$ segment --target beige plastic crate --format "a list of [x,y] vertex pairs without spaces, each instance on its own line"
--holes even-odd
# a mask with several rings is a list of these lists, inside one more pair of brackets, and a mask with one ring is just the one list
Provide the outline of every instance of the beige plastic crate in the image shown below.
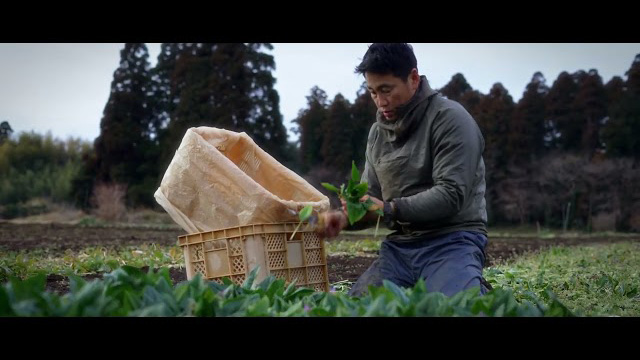
[[183,248],[188,280],[192,278],[199,272],[205,279],[222,283],[222,278],[227,277],[237,284],[242,284],[250,272],[258,265],[261,265],[256,278],[256,283],[261,281],[269,275],[284,279],[288,284],[295,279],[298,287],[304,286],[319,291],[329,291],[327,266],[324,242],[314,231],[306,229],[306,223],[301,224],[293,239],[289,240],[298,223],[273,223],[269,224],[256,224],[178,236],[179,245]]

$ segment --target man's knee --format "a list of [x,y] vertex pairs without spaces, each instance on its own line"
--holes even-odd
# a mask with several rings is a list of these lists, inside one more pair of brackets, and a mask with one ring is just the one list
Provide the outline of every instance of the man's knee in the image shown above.
[[437,290],[441,292],[447,296],[451,297],[460,292],[474,288],[479,288],[481,294],[483,290],[479,278],[474,278],[470,281],[459,279],[454,279],[444,285],[441,289]]
[[396,253],[382,247],[380,255],[360,277],[347,294],[354,296],[360,296],[368,292],[369,286],[383,286],[383,280],[387,280],[392,282],[399,286],[409,286],[412,284],[411,275],[406,268],[406,266],[398,257]]
[[446,258],[443,258],[436,262],[429,264],[422,272],[421,276],[424,280],[428,291],[440,292],[448,296],[452,296],[462,291],[475,287],[479,287],[482,294],[486,292],[482,287],[482,265],[474,254],[465,254],[465,255]]

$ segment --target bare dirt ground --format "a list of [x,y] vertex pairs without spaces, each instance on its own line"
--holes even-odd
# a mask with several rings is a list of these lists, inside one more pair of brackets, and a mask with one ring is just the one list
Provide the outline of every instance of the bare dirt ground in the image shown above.
[[[136,227],[86,227],[62,224],[17,224],[2,222],[0,226],[0,251],[16,251],[48,248],[52,251],[79,250],[89,246],[100,246],[111,247],[147,244],[177,245],[177,236],[185,234],[182,230],[165,230]],[[640,234],[636,237],[594,237],[542,239],[533,237],[506,238],[500,237],[490,238],[486,249],[487,259],[485,266],[490,266],[500,261],[511,259],[524,253],[554,246],[570,246],[627,241],[640,241]],[[358,256],[333,255],[327,258],[329,278],[330,283],[344,280],[355,281],[377,257],[377,253],[373,252]],[[68,279],[64,276],[50,274],[47,279],[47,289],[61,293],[68,291]],[[170,268],[171,279],[176,284],[187,279],[184,268]],[[101,274],[84,276],[88,280],[101,277]],[[339,237],[338,239],[356,239],[354,238]]]

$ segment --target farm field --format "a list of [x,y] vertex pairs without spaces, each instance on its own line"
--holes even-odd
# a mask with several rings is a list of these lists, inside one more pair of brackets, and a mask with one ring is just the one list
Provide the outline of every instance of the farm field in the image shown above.
[[[61,294],[69,291],[69,281],[67,275],[71,271],[88,280],[101,278],[103,273],[108,272],[122,265],[136,266],[146,271],[150,265],[168,266],[171,281],[175,285],[187,279],[182,254],[177,244],[177,236],[185,234],[182,230],[169,226],[88,226],[65,224],[14,223],[4,222],[0,224],[0,248],[5,266],[11,268],[4,271],[20,277],[25,277],[41,269],[47,271],[46,289]],[[640,236],[607,234],[586,235],[572,234],[562,236],[510,233],[497,231],[491,236],[486,250],[487,258],[485,269],[512,261],[520,256],[555,247],[569,247],[633,242],[640,243]],[[345,233],[334,239],[327,240],[326,246],[329,283],[340,289],[348,286],[358,278],[377,257],[377,249],[385,231],[381,232],[375,240],[371,231]],[[16,258],[15,264],[11,264],[11,257]]]

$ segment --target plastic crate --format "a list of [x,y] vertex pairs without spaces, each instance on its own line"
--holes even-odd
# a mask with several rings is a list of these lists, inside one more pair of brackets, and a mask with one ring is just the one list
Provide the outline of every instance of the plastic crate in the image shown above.
[[269,275],[285,279],[287,284],[295,280],[298,287],[306,287],[319,291],[329,291],[326,256],[324,242],[314,231],[306,229],[306,222],[300,226],[291,240],[291,235],[299,223],[272,223],[242,226],[179,236],[178,241],[183,250],[186,266],[187,278],[191,279],[199,272],[205,279],[222,283],[222,278],[227,277],[237,284],[242,284],[250,272],[259,264],[260,268],[255,281],[260,282]]

